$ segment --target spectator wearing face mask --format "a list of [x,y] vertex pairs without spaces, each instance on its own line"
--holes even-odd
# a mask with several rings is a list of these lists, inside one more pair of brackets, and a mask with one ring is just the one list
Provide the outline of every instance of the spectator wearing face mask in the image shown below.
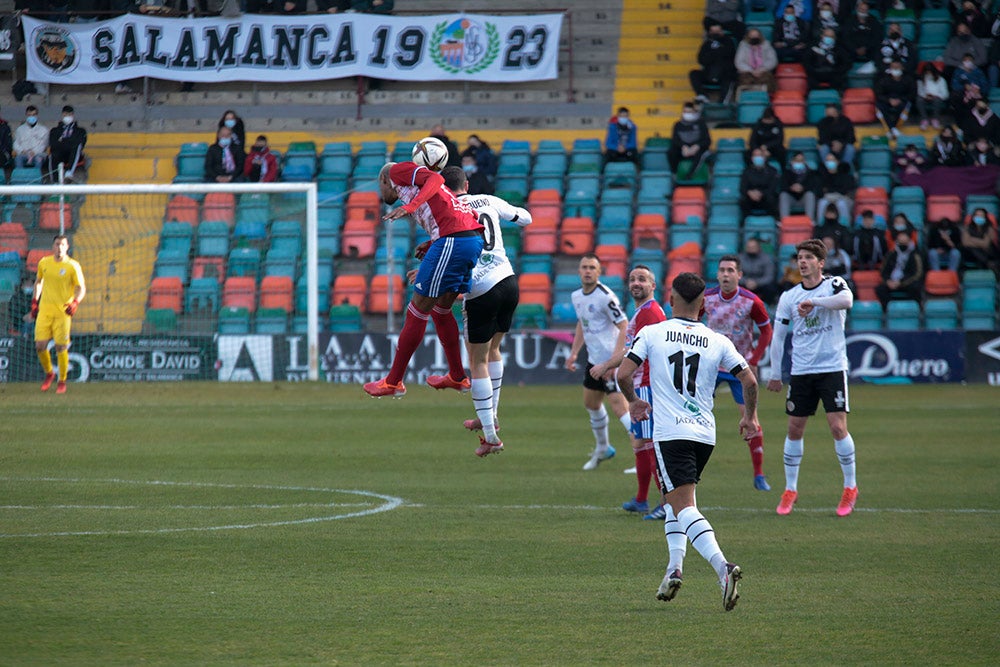
[[[682,179],[690,178],[708,158],[711,144],[711,138],[707,125],[693,103],[689,102],[683,106],[681,118],[674,124],[668,158],[672,172]],[[690,166],[686,174],[677,173],[682,160],[689,160]]]
[[874,270],[879,268],[886,253],[886,244],[883,232],[876,227],[875,214],[870,210],[862,211],[860,227],[855,228],[850,241],[852,265],[854,270]]
[[809,23],[797,17],[794,6],[789,5],[785,7],[784,11],[775,22],[772,31],[772,43],[779,61],[783,63],[802,62],[810,40]]
[[990,37],[990,23],[983,11],[976,2],[969,0],[964,0],[961,4],[960,9],[955,7],[955,2],[950,3],[950,8],[954,14],[954,21],[965,25],[969,27],[971,34],[978,38],[986,38]]
[[879,50],[881,64],[887,68],[897,61],[902,64],[905,71],[912,75],[915,71],[919,61],[918,52],[912,41],[903,36],[901,26],[897,23],[889,23],[886,37],[882,40]]
[[823,30],[830,29],[836,33],[840,33],[840,26],[838,18],[834,12],[831,3],[824,1],[819,4],[819,10],[814,17],[811,28],[810,33],[812,40],[816,40],[820,37]]
[[767,158],[761,148],[755,148],[751,154],[750,165],[743,171],[740,181],[740,205],[744,216],[751,215],[767,215],[776,216],[778,212],[778,198],[780,191],[780,176],[775,168],[767,164]]
[[961,265],[962,255],[962,231],[956,223],[947,217],[939,221],[929,223],[927,233],[927,245],[928,265],[931,270],[938,270],[945,269],[953,271],[958,271]]
[[619,107],[616,116],[611,117],[608,123],[605,144],[605,162],[620,162],[629,161],[638,164],[637,140],[637,125],[630,119],[628,107]]
[[895,248],[889,252],[881,268],[881,281],[875,288],[876,294],[885,311],[890,300],[913,300],[919,302],[921,298],[925,269],[923,260],[918,250],[906,232],[900,232],[895,235]]
[[245,151],[246,142],[245,139],[245,128],[243,120],[239,117],[235,111],[230,109],[225,111],[218,123],[218,128],[227,127],[231,132],[231,136],[232,144],[237,146],[241,152]]
[[911,106],[916,95],[916,85],[912,76],[904,70],[902,63],[897,60],[892,62],[889,68],[882,73],[875,82],[876,106],[877,110],[876,115],[893,139],[901,134],[897,126],[906,122]]
[[814,5],[813,0],[780,0],[776,7],[775,16],[781,16],[786,12],[788,7],[792,7],[797,17],[803,19],[807,24],[812,21],[814,12]]
[[880,45],[884,34],[883,26],[876,17],[871,14],[869,5],[865,2],[858,2],[854,12],[847,20],[841,33],[845,37],[846,46],[851,61],[857,63],[878,61]]
[[770,161],[774,161],[781,165],[785,165],[787,152],[784,143],[785,135],[783,122],[775,115],[773,108],[769,106],[763,111],[760,119],[751,129],[748,154],[757,148],[761,149],[766,159]]
[[735,60],[735,66],[738,73],[738,88],[765,88],[769,94],[773,94],[776,88],[776,83],[774,71],[777,66],[777,56],[773,47],[757,29],[749,29],[737,48]]
[[967,145],[974,144],[977,139],[985,138],[988,142],[1000,140],[1000,120],[990,108],[986,99],[977,99],[971,112],[959,122],[963,140]]
[[708,29],[706,38],[699,50],[697,60],[701,69],[690,71],[689,76],[691,86],[699,100],[706,101],[713,97],[724,99],[728,94],[736,78],[736,72],[734,63],[736,50],[733,40],[725,34],[721,25],[715,24]]
[[275,182],[278,177],[278,163],[274,154],[270,151],[266,135],[259,135],[256,139],[244,161],[243,175],[245,180],[249,182]]
[[888,248],[892,249],[899,234],[904,233],[908,236],[913,244],[918,243],[919,235],[916,228],[904,213],[898,213],[893,215],[891,221],[886,230],[886,240]]
[[839,247],[845,248],[850,246],[850,234],[849,230],[845,225],[841,224],[840,214],[835,204],[828,204],[824,210],[816,212],[817,218],[816,223],[813,228],[812,237],[821,239],[825,237],[832,237],[836,239]]
[[467,155],[471,155],[474,159],[476,167],[476,172],[480,174],[488,180],[490,184],[491,194],[493,185],[498,168],[498,159],[488,143],[475,134],[470,134],[467,139],[467,147],[462,152],[460,157],[464,158]]
[[1000,245],[995,220],[991,220],[985,209],[980,208],[975,210],[962,230],[961,240],[963,259],[968,266],[980,269],[987,269],[996,272],[1000,269]]
[[1000,155],[997,148],[990,144],[989,140],[984,136],[980,136],[968,145],[967,151],[970,165],[977,167],[996,165],[1000,165]]
[[850,54],[838,43],[835,32],[828,29],[823,31],[819,40],[807,51],[804,63],[810,89],[827,88],[842,90],[846,84],[846,76],[851,64]]
[[965,166],[967,163],[967,157],[960,141],[957,139],[955,131],[951,126],[945,126],[935,141],[930,153],[931,162],[936,166],[945,166],[949,167],[958,166]]
[[785,169],[782,175],[782,187],[779,197],[779,217],[784,218],[790,215],[795,208],[799,208],[814,221],[816,214],[816,192],[818,188],[818,178],[816,172],[809,168],[803,153],[798,152],[792,158],[789,168]]
[[857,182],[849,166],[841,162],[831,153],[824,158],[823,168],[819,170],[820,196],[817,206],[819,211],[825,211],[828,204],[835,204],[842,220],[849,220],[853,206],[853,197],[857,186]]
[[83,151],[87,141],[87,132],[77,122],[73,106],[67,105],[62,108],[62,118],[60,123],[49,132],[49,182],[59,182],[59,165],[63,168],[64,180],[82,180],[77,173],[78,169],[82,170],[85,166],[85,160]]
[[13,148],[16,168],[33,167],[41,168],[44,164],[49,140],[49,128],[38,121],[38,108],[30,104],[26,109],[25,120],[14,132]]
[[468,194],[494,194],[494,187],[491,181],[479,169],[476,161],[474,157],[470,155],[463,155],[461,167],[465,174],[468,185]]
[[205,159],[205,181],[211,183],[226,183],[243,181],[245,156],[240,146],[234,142],[232,130],[225,126],[218,128],[216,142],[209,146]]
[[840,160],[850,165],[854,163],[856,137],[854,125],[852,121],[841,113],[839,105],[835,104],[827,104],[825,111],[825,116],[817,123],[818,141],[818,150],[821,158],[825,158],[831,153]]
[[941,126],[940,117],[949,98],[947,82],[936,67],[932,63],[925,67],[923,77],[918,81],[916,105],[920,118],[920,130],[927,130],[929,125],[938,130]]
[[963,67],[963,60],[970,57],[975,67],[981,67],[986,65],[988,61],[988,52],[983,41],[971,34],[969,27],[960,22],[955,29],[955,33],[948,42],[941,56],[941,60],[946,67],[945,74],[949,77],[953,71]]

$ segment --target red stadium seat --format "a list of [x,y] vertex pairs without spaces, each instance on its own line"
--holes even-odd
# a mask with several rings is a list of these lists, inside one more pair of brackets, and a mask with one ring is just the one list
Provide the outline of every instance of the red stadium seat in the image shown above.
[[861,214],[864,210],[869,209],[877,216],[881,215],[885,219],[889,219],[889,198],[884,188],[878,187],[860,187],[856,189],[855,200],[855,215]]
[[293,310],[294,288],[292,278],[288,276],[267,276],[262,279],[260,286],[260,308],[265,309],[283,309],[287,314]]
[[[347,219],[342,230],[342,254],[349,258],[369,258],[375,255],[377,244],[377,221],[356,217]],[[360,214],[356,208],[355,215]]]
[[952,195],[933,195],[926,198],[926,218],[927,222],[938,222],[946,218],[952,221],[957,221],[962,219],[962,207],[961,200],[958,196]]
[[690,216],[696,217],[703,221],[706,219],[706,196],[705,191],[702,187],[684,186],[675,188],[672,199],[673,203],[671,214],[671,224],[685,224]]
[[[401,276],[397,274],[379,274],[373,276],[369,295],[368,312],[374,314],[385,314],[390,311],[394,313],[402,312],[406,290]],[[389,289],[391,283],[393,294],[390,302]]]
[[61,222],[64,230],[69,230],[73,228],[73,215],[71,206],[67,203],[62,204],[62,208],[63,212],[62,221],[60,219],[60,204],[56,202],[45,202],[41,204],[39,211],[39,220],[38,225],[39,229],[58,232],[61,227]]
[[665,253],[667,247],[667,224],[664,215],[653,213],[644,213],[635,215],[632,225],[632,248],[655,246]]
[[52,253],[52,251],[48,249],[33,249],[28,252],[25,263],[25,269],[33,275],[37,272],[38,263],[41,258]]
[[255,277],[231,276],[225,280],[223,288],[223,294],[222,307],[227,308],[246,308],[249,313],[254,313],[256,309],[256,301],[257,291]]
[[354,192],[349,195],[345,208],[345,217],[347,220],[354,219],[359,219],[368,221],[373,223],[378,222],[381,218],[381,201],[377,192]]
[[779,239],[779,245],[796,245],[803,241],[813,238],[813,224],[809,216],[803,215],[789,216],[781,220],[781,229]]
[[365,304],[368,287],[365,275],[345,274],[337,276],[334,282],[331,294],[331,303],[334,305],[340,305],[347,304],[357,306],[363,313],[365,310]]
[[520,304],[538,304],[543,306],[548,313],[551,309],[552,301],[552,290],[551,279],[547,273],[526,273],[520,275],[518,279],[520,294]]
[[178,314],[183,310],[183,285],[179,277],[157,277],[152,280],[150,285],[148,309],[168,309]]
[[925,290],[928,295],[935,296],[949,297],[957,295],[961,289],[960,280],[957,272],[949,270],[927,270],[925,278]]
[[552,189],[537,189],[529,192],[527,203],[527,207],[533,218],[538,217],[554,217],[557,219],[561,219],[563,215],[562,204],[562,200],[558,190]]
[[231,228],[235,225],[235,196],[231,193],[209,193],[205,195],[202,207],[202,220],[223,221]]
[[166,209],[165,217],[165,221],[187,222],[193,226],[197,226],[199,219],[199,205],[198,201],[184,195],[175,195],[169,202]]
[[861,271],[853,271],[852,276],[857,292],[858,301],[877,301],[878,299],[874,289],[881,281],[881,273],[876,270],[863,270]]
[[225,278],[225,257],[195,257],[192,264],[192,279],[203,278],[207,277],[214,278],[221,284]]
[[29,236],[22,223],[9,222],[0,224],[0,247],[9,251],[17,252],[22,259],[25,259],[28,253],[29,245]]
[[616,276],[624,280],[627,278],[628,259],[628,251],[626,247],[622,245],[616,245],[606,244],[597,246],[594,252],[600,260],[602,269],[602,275]]
[[858,124],[874,123],[876,119],[875,97],[874,90],[870,88],[856,88],[845,90],[842,100],[842,107],[843,115]]
[[521,253],[526,254],[548,254],[552,255],[558,253],[558,233],[559,219],[555,217],[545,216],[533,217],[532,223],[522,229],[522,242]]
[[776,70],[776,82],[778,91],[793,91],[801,93],[803,98],[808,91],[808,79],[805,69],[802,64],[794,63],[786,63],[784,64],[779,64]]
[[775,115],[786,125],[802,125],[806,123],[806,106],[805,93],[797,90],[779,90],[774,93],[771,103]]
[[579,256],[592,251],[594,246],[594,224],[592,219],[588,217],[570,217],[563,219],[559,234],[559,251],[564,255]]

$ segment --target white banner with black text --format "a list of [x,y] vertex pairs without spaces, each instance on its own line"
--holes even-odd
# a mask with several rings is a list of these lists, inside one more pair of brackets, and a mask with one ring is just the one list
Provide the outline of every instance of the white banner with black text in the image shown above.
[[245,81],[280,82],[323,80],[355,76],[408,81],[448,81],[519,82],[557,78],[561,14],[506,16],[451,14],[428,16],[390,16],[366,14],[273,16],[248,14],[237,18],[164,18],[130,13],[109,21],[69,24],[46,22],[23,16],[28,81],[69,84],[107,83],[140,77],[193,82]]

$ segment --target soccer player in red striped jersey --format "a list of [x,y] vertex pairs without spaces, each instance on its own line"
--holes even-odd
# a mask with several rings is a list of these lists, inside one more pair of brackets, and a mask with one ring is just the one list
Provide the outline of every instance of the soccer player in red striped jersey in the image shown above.
[[443,176],[413,162],[387,163],[379,173],[379,189],[383,201],[390,205],[402,200],[403,205],[392,210],[382,218],[387,222],[411,215],[430,236],[430,242],[417,250],[421,262],[414,279],[414,294],[408,307],[390,371],[385,378],[364,384],[364,390],[373,397],[389,396],[400,397],[406,393],[403,379],[407,365],[424,335],[428,319],[432,318],[449,366],[448,376],[428,376],[428,384],[437,389],[451,388],[467,392],[471,384],[464,371],[458,327],[451,308],[458,295],[469,290],[472,272],[484,245],[483,227],[471,207],[457,198],[446,186]]
[[[719,262],[717,276],[719,286],[706,290],[704,304],[706,323],[711,329],[728,337],[756,375],[758,362],[766,354],[773,332],[765,305],[759,297],[751,291],[738,285],[742,275],[740,258],[734,254],[723,255]],[[746,435],[754,470],[754,488],[767,492],[770,488],[763,471],[763,429],[756,433]],[[719,369],[717,386],[723,382],[728,383],[742,419],[745,410],[741,383],[725,369]],[[760,331],[755,345],[754,340],[754,324]]]

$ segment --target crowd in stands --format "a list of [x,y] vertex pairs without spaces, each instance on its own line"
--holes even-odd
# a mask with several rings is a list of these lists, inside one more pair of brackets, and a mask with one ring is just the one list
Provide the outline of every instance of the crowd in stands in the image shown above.
[[4,172],[5,181],[18,184],[58,183],[61,169],[63,182],[71,183],[86,181],[87,160],[84,150],[87,140],[87,131],[78,124],[73,106],[65,105],[62,109],[61,116],[51,129],[39,120],[39,109],[33,105],[28,105],[25,110],[24,120],[13,131],[7,121],[0,117],[0,167]]
[[138,13],[168,15],[217,15],[221,13],[238,12],[257,14],[301,14],[309,12],[332,13],[356,12],[386,14],[394,10],[394,0],[281,0],[146,0],[92,0],[69,3],[56,0],[15,0],[16,11],[36,15],[47,20],[66,22],[102,20],[129,13]]

